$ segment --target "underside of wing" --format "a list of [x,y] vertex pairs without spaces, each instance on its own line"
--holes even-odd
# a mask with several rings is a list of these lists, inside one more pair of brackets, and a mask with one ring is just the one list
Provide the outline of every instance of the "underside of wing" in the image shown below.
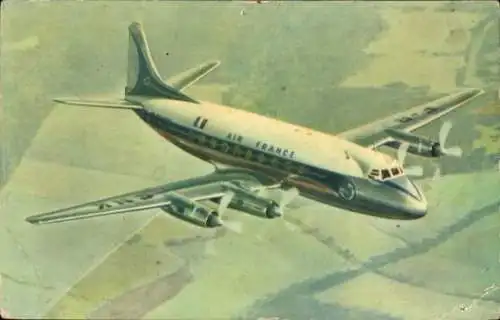
[[399,140],[390,133],[398,133],[402,136],[426,125],[440,118],[458,108],[463,106],[469,101],[485,91],[478,89],[468,89],[438,99],[430,102],[387,117],[365,125],[342,133],[338,136],[364,146],[372,148],[376,148],[390,141]]
[[[239,198],[252,199],[258,198],[252,192],[264,186],[251,173],[240,171],[229,171],[221,172],[217,171],[208,175],[171,183],[128,193],[82,204],[58,210],[27,217],[26,221],[33,224],[44,224],[91,218],[101,216],[112,215],[149,209],[160,208],[184,220],[206,227],[213,227],[221,224],[219,212],[202,205],[199,201],[225,198],[225,204],[226,208],[237,193],[242,196]],[[264,207],[268,204],[259,200],[255,201]],[[249,187],[242,188],[241,184],[245,184]]]

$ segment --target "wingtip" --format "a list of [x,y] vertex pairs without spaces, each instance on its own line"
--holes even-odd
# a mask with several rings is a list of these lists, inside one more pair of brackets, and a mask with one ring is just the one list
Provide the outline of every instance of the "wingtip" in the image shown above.
[[57,97],[52,99],[54,102],[62,104],[70,104],[71,101],[79,98],[73,97]]
[[34,216],[30,216],[30,217],[25,218],[25,221],[29,223],[34,225],[38,225],[39,223],[39,222]]
[[460,89],[459,93],[467,93],[480,94],[485,92],[485,90],[481,88],[471,87],[467,87]]
[[214,69],[220,66],[221,62],[222,64],[221,60],[215,59],[214,60],[210,60],[206,62],[205,62],[207,66],[209,66],[210,69]]
[[482,88],[470,88],[467,90],[466,88],[465,93],[470,93],[471,97],[476,97],[485,93],[485,90]]

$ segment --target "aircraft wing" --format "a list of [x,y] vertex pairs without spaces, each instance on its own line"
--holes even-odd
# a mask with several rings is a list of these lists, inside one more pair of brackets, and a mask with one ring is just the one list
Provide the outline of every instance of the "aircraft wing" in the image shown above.
[[244,172],[216,172],[207,175],[180,181],[128,193],[82,204],[54,211],[31,216],[25,219],[28,223],[39,224],[54,223],[72,220],[85,219],[100,216],[111,215],[155,208],[168,207],[176,199],[187,199],[191,201],[199,201],[220,198],[224,196],[227,191],[224,187],[224,182],[234,182],[252,184],[251,190],[256,190],[263,187],[250,173]]
[[411,132],[428,124],[435,120],[464,105],[473,98],[485,92],[479,89],[468,89],[438,99],[425,104],[404,111],[348,131],[342,132],[338,136],[369,148],[376,148],[388,142],[394,140],[386,132],[387,129],[394,129],[406,132]]

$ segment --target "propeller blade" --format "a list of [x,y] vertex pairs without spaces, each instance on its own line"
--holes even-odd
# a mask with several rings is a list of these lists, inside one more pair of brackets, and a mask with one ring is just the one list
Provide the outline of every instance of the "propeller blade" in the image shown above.
[[264,197],[266,196],[268,192],[267,188],[263,187],[262,187],[258,189],[256,194],[258,194],[256,195],[260,197]]
[[434,180],[438,179],[441,175],[441,171],[440,167],[436,167],[436,170],[432,178],[432,180]]
[[423,168],[420,166],[414,166],[406,168],[404,166],[404,162],[406,158],[407,154],[407,151],[410,145],[409,143],[401,143],[401,144],[397,151],[397,155],[398,161],[403,168],[406,175],[409,176],[415,177],[419,177],[423,176]]
[[439,141],[442,151],[445,155],[459,157],[461,157],[463,153],[462,149],[459,147],[446,148],[445,146],[445,142],[452,127],[452,123],[451,121],[448,121],[444,122],[440,130],[439,135]]
[[422,166],[411,166],[413,167],[404,168],[404,171],[407,176],[418,177],[424,176],[423,175],[423,170]]
[[461,148],[459,147],[450,147],[452,148],[445,149],[443,150],[445,154],[450,156],[461,157],[463,154],[463,152]]
[[296,198],[299,194],[299,192],[297,188],[293,187],[291,189],[285,190],[281,193],[281,198],[279,203],[278,203],[281,210],[282,210]]
[[218,209],[218,214],[220,217],[224,214],[235,195],[234,193],[235,192],[229,191],[221,198]]
[[397,150],[397,155],[398,161],[401,166],[404,166],[404,162],[406,158],[407,154],[407,151],[410,145],[409,143],[404,142],[402,143],[401,143],[399,148]]
[[243,226],[242,222],[238,221],[225,221],[224,226],[229,230],[236,233],[241,234],[243,230]]
[[452,127],[452,125],[451,121],[445,121],[441,127],[439,134],[439,142],[442,148],[444,149],[446,139]]
[[297,231],[298,230],[300,229],[295,225],[285,220],[284,219],[284,224],[287,229],[293,232]]

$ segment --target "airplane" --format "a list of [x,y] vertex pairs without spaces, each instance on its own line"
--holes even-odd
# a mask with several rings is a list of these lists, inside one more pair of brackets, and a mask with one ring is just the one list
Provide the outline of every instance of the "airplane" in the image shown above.
[[[384,145],[398,148],[404,145],[408,153],[424,157],[460,156],[461,151],[443,146],[449,126],[437,141],[415,135],[411,132],[449,113],[485,91],[479,89],[469,88],[339,134],[331,135],[242,110],[196,99],[186,94],[185,90],[219,66],[219,60],[208,61],[167,81],[162,79],[155,65],[141,24],[134,22],[128,26],[129,44],[127,79],[124,96],[115,100],[104,99],[58,98],[53,101],[64,104],[132,111],[166,140],[189,154],[213,165],[214,170],[206,175],[191,178],[28,217],[26,221],[33,224],[46,224],[158,208],[180,219],[200,227],[213,228],[225,225],[224,214],[229,207],[245,212],[258,212],[262,218],[280,218],[293,199],[304,198],[346,210],[375,217],[402,220],[420,219],[428,213],[428,203],[420,187],[411,180],[398,160],[376,149]],[[279,193],[275,200],[265,194],[271,190]]]

